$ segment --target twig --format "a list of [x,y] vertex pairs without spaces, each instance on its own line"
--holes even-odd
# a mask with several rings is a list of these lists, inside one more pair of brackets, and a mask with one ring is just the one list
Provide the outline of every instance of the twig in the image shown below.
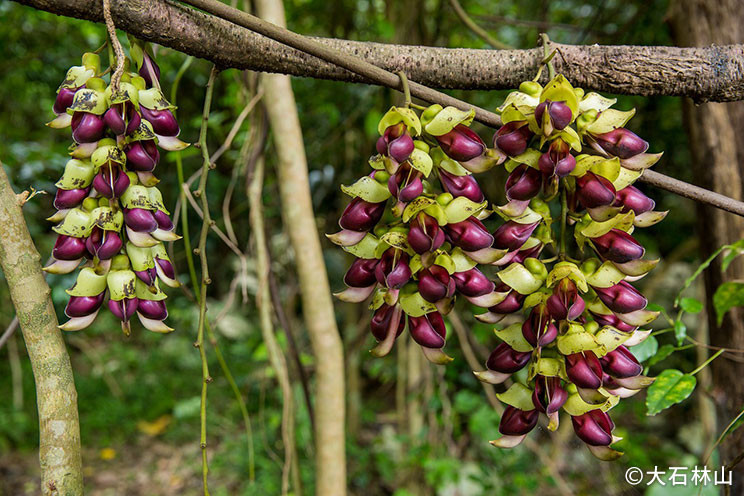
[[492,36],[484,29],[477,24],[467,13],[458,0],[448,0],[451,6],[464,25],[488,44],[495,49],[512,49],[513,47],[496,39]]
[[0,350],[4,346],[18,328],[18,324],[19,324],[17,316],[16,315],[0,337]]
[[245,119],[250,113],[261,98],[263,93],[262,91],[258,91],[243,109],[236,119],[227,136],[224,142],[214,153],[211,157],[211,162],[216,162],[230,147],[236,135],[243,123]]
[[[376,66],[358,57],[342,52],[311,39],[262,20],[251,15],[234,9],[216,0],[182,0],[187,4],[200,8],[216,16],[256,32],[274,40],[334,64],[384,86],[400,90],[401,82],[399,75]],[[744,217],[744,203],[663,175],[659,173],[646,170],[639,180],[701,202],[709,204]],[[474,109],[477,121],[491,127],[499,127],[502,121],[498,115],[409,80],[411,94],[428,102],[454,106],[463,109]]]
[[103,0],[103,14],[107,30],[116,58],[116,68],[111,78],[112,93],[115,94],[119,92],[119,84],[124,71],[125,57],[123,49],[118,39],[115,26],[111,12],[111,0]]
[[206,416],[207,386],[212,380],[209,374],[208,365],[204,343],[204,334],[207,310],[206,299],[207,287],[211,282],[209,271],[206,246],[208,233],[213,222],[210,217],[206,186],[209,171],[212,167],[207,146],[207,136],[208,122],[215,80],[219,70],[213,65],[207,84],[199,140],[203,160],[201,176],[198,188],[194,195],[200,198],[202,202],[203,221],[200,233],[199,243],[197,248],[201,266],[201,278],[199,304],[199,319],[197,333],[197,339],[194,344],[199,350],[202,366],[202,382],[200,416],[200,445],[202,452],[202,473],[204,496],[209,496],[208,483],[208,469]]
[[249,190],[250,214],[250,221],[255,241],[256,261],[258,279],[257,304],[260,318],[262,334],[270,362],[275,371],[282,393],[282,436],[285,452],[284,464],[282,472],[282,495],[286,496],[289,492],[289,477],[293,475],[294,494],[301,494],[298,461],[295,440],[294,402],[285,359],[274,332],[271,315],[272,313],[269,280],[270,267],[264,227],[262,198],[264,166],[264,160],[258,160]]
[[725,196],[665,175],[648,169],[643,172],[640,180],[651,185],[671,192],[698,202],[708,204],[723,210],[740,216],[744,216],[744,202],[739,201]]
[[[290,322],[284,309],[277,281],[274,272],[269,270],[269,284],[273,306],[279,324],[282,328],[287,338],[289,352],[294,362],[302,386],[303,394],[311,425],[314,433],[315,420],[308,378],[301,361],[299,352],[294,334],[293,327]],[[269,257],[272,258],[271,249],[271,245],[269,242]]]

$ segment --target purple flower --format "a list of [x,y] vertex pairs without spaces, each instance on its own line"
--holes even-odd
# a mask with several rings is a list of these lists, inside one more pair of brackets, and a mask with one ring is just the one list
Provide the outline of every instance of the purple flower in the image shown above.
[[535,382],[535,387],[532,398],[535,408],[541,412],[550,415],[558,411],[563,405],[568,397],[568,393],[561,385],[561,381],[560,377],[548,377],[537,375]]
[[608,308],[614,312],[623,313],[628,313],[645,308],[648,302],[646,298],[636,289],[626,281],[620,281],[619,283],[607,288],[594,288],[599,298]]
[[641,258],[645,254],[645,249],[629,234],[624,231],[617,229],[612,229],[607,233],[591,240],[595,248],[600,255],[607,260],[617,263],[624,263]]
[[445,233],[434,218],[422,212],[420,212],[411,224],[407,237],[408,242],[416,253],[422,254],[426,252],[437,250],[445,242]]
[[438,170],[439,177],[443,190],[451,194],[455,197],[463,196],[478,204],[484,200],[483,192],[475,179],[472,175],[457,176],[449,173],[443,169]]
[[435,311],[420,317],[416,317],[408,316],[409,331],[414,341],[423,347],[427,348],[438,349],[443,347],[445,343],[446,329],[443,319],[440,313]]
[[103,137],[106,127],[104,120],[101,116],[86,112],[75,112],[72,117],[71,123],[73,139],[78,143],[91,143],[99,141]]
[[165,109],[161,110],[156,110],[148,109],[144,106],[140,106],[140,110],[143,118],[147,120],[151,124],[155,134],[163,136],[178,136],[180,129],[175,117],[170,110]]
[[104,300],[105,296],[105,290],[99,294],[94,296],[71,296],[65,308],[65,315],[70,318],[78,318],[88,316],[98,311]]
[[126,298],[118,301],[110,300],[109,299],[108,304],[109,309],[117,318],[123,322],[128,322],[137,310],[139,301],[138,298],[134,298],[128,299]]
[[168,314],[165,300],[158,301],[139,299],[137,306],[136,311],[146,318],[159,321],[165,320],[167,318]]
[[[535,117],[538,125],[542,125],[546,109],[547,110],[550,124],[553,129],[560,130],[564,129],[572,121],[572,111],[564,101],[553,102],[549,100],[546,100],[535,107]],[[545,134],[551,134],[547,130]]]
[[591,446],[609,446],[612,442],[613,438],[611,432],[614,428],[614,424],[608,414],[599,409],[596,409],[579,416],[572,417],[572,421],[575,433],[584,442]]
[[408,263],[409,257],[406,253],[395,248],[390,248],[384,252],[378,264],[375,269],[376,280],[382,285],[390,289],[399,289],[410,280],[412,273]]
[[160,69],[156,62],[145,52],[143,52],[143,61],[142,65],[139,70],[139,75],[145,79],[146,84],[148,88],[153,86],[153,78],[159,81],[160,75]]
[[599,359],[603,370],[613,377],[620,379],[638,376],[643,370],[642,366],[635,357],[626,347],[622,345]]
[[452,243],[466,251],[477,251],[484,248],[490,247],[493,243],[494,239],[483,224],[476,218],[471,216],[467,219],[458,223],[448,224],[444,227],[445,231]]
[[368,231],[376,225],[382,217],[385,208],[386,202],[375,203],[367,202],[358,197],[353,199],[345,209],[339,221],[339,225],[343,229],[360,232]]
[[149,233],[154,231],[158,228],[158,224],[152,211],[139,208],[133,208],[131,209],[123,209],[124,219],[125,224],[131,229],[136,232],[145,232]]
[[350,287],[363,288],[371,286],[377,282],[375,275],[375,269],[378,263],[378,259],[365,259],[359,258],[354,261],[345,274],[344,281],[346,285]]
[[107,260],[118,254],[122,247],[122,241],[117,232],[113,231],[106,231],[98,227],[94,227],[90,235],[85,242],[86,247],[91,256],[96,257],[101,260]]
[[454,160],[464,162],[471,160],[483,154],[486,150],[486,146],[482,139],[473,131],[469,127],[459,124],[454,129],[443,135],[435,137],[445,154]]
[[122,136],[126,134],[131,134],[139,128],[141,121],[140,115],[132,103],[128,101],[121,103],[114,104],[103,114],[103,119],[108,128],[117,136]]
[[520,370],[529,362],[532,354],[531,352],[518,352],[505,343],[500,343],[490,355],[486,363],[487,369],[506,374],[511,374]]
[[57,189],[53,204],[56,209],[60,210],[73,208],[79,205],[88,195],[90,191],[90,187],[85,188],[71,189],[72,190]]
[[157,270],[153,267],[140,271],[134,271],[135,275],[149,287],[153,286],[157,278]]
[[399,164],[405,162],[409,158],[415,147],[413,140],[407,130],[407,126],[402,122],[387,128],[383,135],[378,139],[376,149],[382,155],[389,156]]
[[526,296],[519,293],[504,283],[502,283],[496,287],[495,291],[500,292],[508,292],[506,298],[500,303],[489,308],[489,311],[496,314],[500,314],[504,315],[513,313],[521,309]]
[[522,333],[527,342],[534,347],[542,346],[546,346],[551,343],[557,338],[558,330],[553,322],[545,305],[539,305],[533,308],[528,318],[524,322],[522,326]]
[[79,88],[60,88],[54,103],[53,108],[54,113],[58,115],[65,113],[68,108],[72,105],[75,94]]
[[412,168],[408,162],[404,162],[398,169],[395,174],[391,175],[388,181],[388,189],[392,195],[402,202],[406,203],[411,201],[423,193],[422,172]]
[[615,205],[622,206],[622,212],[632,211],[637,215],[653,210],[656,202],[644,194],[637,188],[634,186],[630,185],[617,192]]
[[[377,341],[384,341],[387,335],[395,313],[395,307],[385,304],[383,304],[380,308],[375,311],[371,321],[370,328],[373,335]],[[397,327],[396,336],[400,335],[403,331],[405,327],[405,320],[401,318]]]
[[455,282],[457,291],[466,296],[473,297],[482,296],[493,292],[495,288],[495,284],[484,275],[481,271],[474,267],[468,271],[456,272],[451,276]]
[[555,287],[552,295],[546,301],[547,308],[552,318],[558,321],[563,320],[575,320],[585,311],[585,302],[579,294],[575,283],[567,278],[563,278]]
[[130,184],[130,180],[128,176],[118,164],[109,164],[103,166],[93,180],[92,184],[96,191],[103,196],[109,198],[117,198],[124,194]]
[[429,302],[435,303],[444,298],[448,298],[452,297],[455,291],[455,281],[443,267],[436,265],[432,265],[431,267],[423,269],[417,273],[418,283],[418,289],[422,297]]
[[609,132],[593,136],[597,145],[604,151],[610,155],[616,156],[622,159],[627,159],[639,154],[647,151],[649,144],[634,133],[624,128],[618,128]]
[[542,186],[543,178],[538,170],[523,164],[513,170],[508,177],[506,183],[506,193],[507,199],[512,200],[525,201],[529,200],[538,194]]
[[539,413],[536,409],[527,411],[521,410],[509,405],[507,405],[501,418],[499,426],[499,432],[506,436],[521,436],[530,432],[537,424]]
[[543,153],[538,161],[538,165],[541,171],[544,175],[549,177],[555,175],[562,179],[573,171],[576,165],[576,159],[571,155],[569,145],[561,139],[556,139],[551,143],[547,152]]
[[159,152],[155,144],[154,140],[143,140],[134,142],[127,145],[124,150],[127,158],[127,166],[130,170],[144,172],[151,172],[156,166],[160,157]]
[[616,194],[615,189],[611,182],[602,176],[595,174],[591,172],[587,172],[586,174],[578,178],[576,182],[577,186],[577,196],[582,205],[586,208],[593,208],[610,205],[615,201]]
[[595,320],[599,325],[604,326],[611,326],[621,331],[627,332],[631,332],[635,331],[639,327],[627,324],[619,319],[616,315],[612,314],[609,315],[593,314]]
[[87,254],[85,239],[62,235],[58,235],[55,244],[52,254],[55,259],[60,260],[78,260]]
[[527,240],[538,226],[539,222],[528,224],[521,224],[514,221],[509,221],[497,229],[493,235],[494,241],[492,247],[499,249],[506,249],[510,251],[518,250]]
[[521,154],[526,151],[528,143],[533,134],[529,129],[526,121],[512,121],[499,129],[494,136],[494,146],[510,156],[516,156]]
[[579,388],[596,390],[602,386],[603,369],[600,362],[596,355],[591,351],[587,351],[565,356],[567,377]]

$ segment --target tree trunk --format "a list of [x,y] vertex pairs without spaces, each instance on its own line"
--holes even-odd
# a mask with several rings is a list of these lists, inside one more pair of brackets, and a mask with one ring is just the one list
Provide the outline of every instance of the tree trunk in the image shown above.
[[[744,123],[744,102],[726,103],[709,103],[697,106],[690,100],[684,100],[684,115],[690,143],[695,180],[699,185],[736,199],[742,199],[742,178],[744,174],[744,140],[741,136],[741,127]],[[701,0],[683,0],[673,5],[671,19],[676,42],[683,46],[708,46],[712,44],[741,43],[744,39],[744,11],[739,0],[723,0],[716,2]],[[720,258],[711,264],[705,275],[710,343],[715,346],[744,349],[744,309],[738,308],[728,313],[721,326],[717,325],[711,297],[719,285],[727,280],[744,278],[744,263],[738,259],[725,273],[721,272]],[[723,357],[713,362],[712,369],[715,386],[713,396],[717,406],[719,430],[724,428],[744,407],[744,365]],[[703,258],[708,257],[717,247],[744,238],[744,219],[698,203],[698,232]],[[744,451],[744,430],[739,429],[725,440],[720,449],[722,464],[727,464]],[[744,488],[744,465],[740,465],[733,479],[735,486],[731,494],[740,494]]]
[[[265,102],[278,156],[277,170],[284,221],[295,253],[305,321],[315,356],[316,376],[315,417],[316,471],[316,495],[321,496],[344,496],[346,492],[345,427],[345,401],[343,348],[336,323],[329,285],[311,200],[306,156],[298,114],[289,76],[269,74],[264,76]],[[255,3],[260,17],[283,27],[286,22],[281,0],[259,0]]]
[[36,386],[40,436],[39,456],[41,467],[42,494],[46,496],[79,496],[83,494],[82,466],[76,392],[70,360],[61,333],[57,327],[58,322],[52,302],[50,289],[44,278],[40,263],[40,256],[33,243],[24,219],[19,199],[13,191],[3,168],[0,163],[0,263],[9,287],[33,370]]

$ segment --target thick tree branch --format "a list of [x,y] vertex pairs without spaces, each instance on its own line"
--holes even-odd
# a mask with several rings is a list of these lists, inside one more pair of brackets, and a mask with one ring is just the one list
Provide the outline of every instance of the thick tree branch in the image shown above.
[[25,222],[20,204],[0,163],[0,264],[7,282],[31,363],[35,380],[39,418],[40,438],[39,454],[42,476],[41,494],[45,496],[60,495],[79,496],[83,494],[83,487],[77,397],[70,360],[58,324],[51,297],[51,291],[45,280],[41,267],[39,254],[34,245]]
[[[556,68],[575,84],[590,90],[647,96],[662,95],[687,96],[697,101],[732,101],[744,99],[744,45],[713,46],[702,48],[621,46],[576,46],[552,44],[564,57],[555,57]],[[224,68],[235,68],[355,82],[372,82],[338,67],[217,18],[196,11],[170,0],[112,0],[112,14],[118,27],[143,39],[171,47],[185,53],[210,60]],[[542,49],[516,50],[485,50],[406,46],[316,38],[326,46],[360,57],[391,72],[404,71],[410,79],[430,87],[472,89],[504,89],[517,87],[522,80],[531,79],[542,56]],[[102,22],[102,12],[99,0],[14,0],[20,3],[61,15]]]

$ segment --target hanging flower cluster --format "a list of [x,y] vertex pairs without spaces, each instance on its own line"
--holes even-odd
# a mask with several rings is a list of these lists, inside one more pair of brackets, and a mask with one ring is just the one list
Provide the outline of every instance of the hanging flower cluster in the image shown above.
[[[406,325],[429,359],[444,364],[445,327],[441,316],[451,310],[456,293],[488,311],[475,316],[484,323],[510,322],[494,330],[502,342],[488,358],[486,371],[476,373],[479,379],[496,385],[513,378],[513,384],[498,398],[507,405],[499,426],[503,437],[491,443],[500,447],[516,447],[537,424],[540,412],[547,416],[549,430],[557,430],[561,408],[571,416],[575,432],[598,458],[610,460],[622,454],[611,448],[614,426],[607,412],[622,398],[630,396],[652,383],[628,348],[643,341],[651,331],[639,329],[654,320],[658,313],[646,310],[647,301],[630,283],[644,276],[659,260],[643,260],[645,250],[632,235],[634,228],[651,226],[664,218],[666,212],[654,212],[654,202],[631,184],[662,155],[646,153],[649,144],[624,127],[635,112],[611,109],[615,101],[574,87],[560,74],[544,87],[532,80],[524,83],[498,108],[503,123],[489,149],[468,126],[474,114],[436,105],[425,110],[419,119],[413,110],[394,108],[382,118],[376,155],[369,162],[376,171],[342,190],[354,198],[340,219],[342,231],[328,237],[357,257],[344,278],[349,288],[336,296],[345,301],[362,301],[374,293],[372,331],[379,343],[373,353],[385,355]],[[492,233],[481,222],[490,212],[472,173],[482,172],[499,163],[509,173],[505,188],[507,203],[492,209],[505,222]],[[499,269],[492,280],[483,273],[489,265]],[[443,193],[436,191],[432,178],[438,177]]]
[[357,257],[344,278],[349,289],[336,295],[343,301],[361,302],[374,293],[371,307],[374,312],[370,330],[380,344],[372,351],[377,357],[387,354],[407,323],[412,337],[421,347],[426,357],[437,364],[452,360],[442,350],[445,343],[446,331],[442,315],[450,312],[457,294],[486,309],[502,299],[494,283],[476,267],[477,263],[490,263],[502,257],[504,251],[493,247],[494,238],[481,221],[489,215],[483,193],[470,172],[486,170],[504,160],[500,154],[487,146],[468,126],[473,121],[474,113],[433,105],[419,117],[411,108],[391,108],[380,121],[376,155],[369,160],[374,171],[342,190],[353,198],[338,222],[343,230],[328,237]]
[[71,127],[74,142],[63,174],[58,183],[54,203],[57,212],[48,220],[58,223],[53,229],[58,235],[53,252],[53,262],[44,269],[49,273],[62,274],[73,272],[84,262],[74,286],[66,292],[71,296],[64,312],[70,319],[60,328],[71,331],[83,329],[94,321],[108,295],[108,309],[119,319],[126,334],[130,332],[130,320],[136,313],[143,326],[152,331],[163,333],[173,331],[163,322],[167,316],[166,296],[159,287],[159,281],[171,287],[179,286],[163,243],[179,239],[164,203],[153,172],[159,160],[158,146],[166,150],[180,150],[189,145],[178,139],[179,126],[159,87],[159,68],[142,46],[134,42],[129,52],[140,73],[124,71],[117,88],[101,79],[100,60],[97,54],[85,53],[81,65],[70,68],[58,91],[53,109],[57,117],[47,125],[56,129]]

